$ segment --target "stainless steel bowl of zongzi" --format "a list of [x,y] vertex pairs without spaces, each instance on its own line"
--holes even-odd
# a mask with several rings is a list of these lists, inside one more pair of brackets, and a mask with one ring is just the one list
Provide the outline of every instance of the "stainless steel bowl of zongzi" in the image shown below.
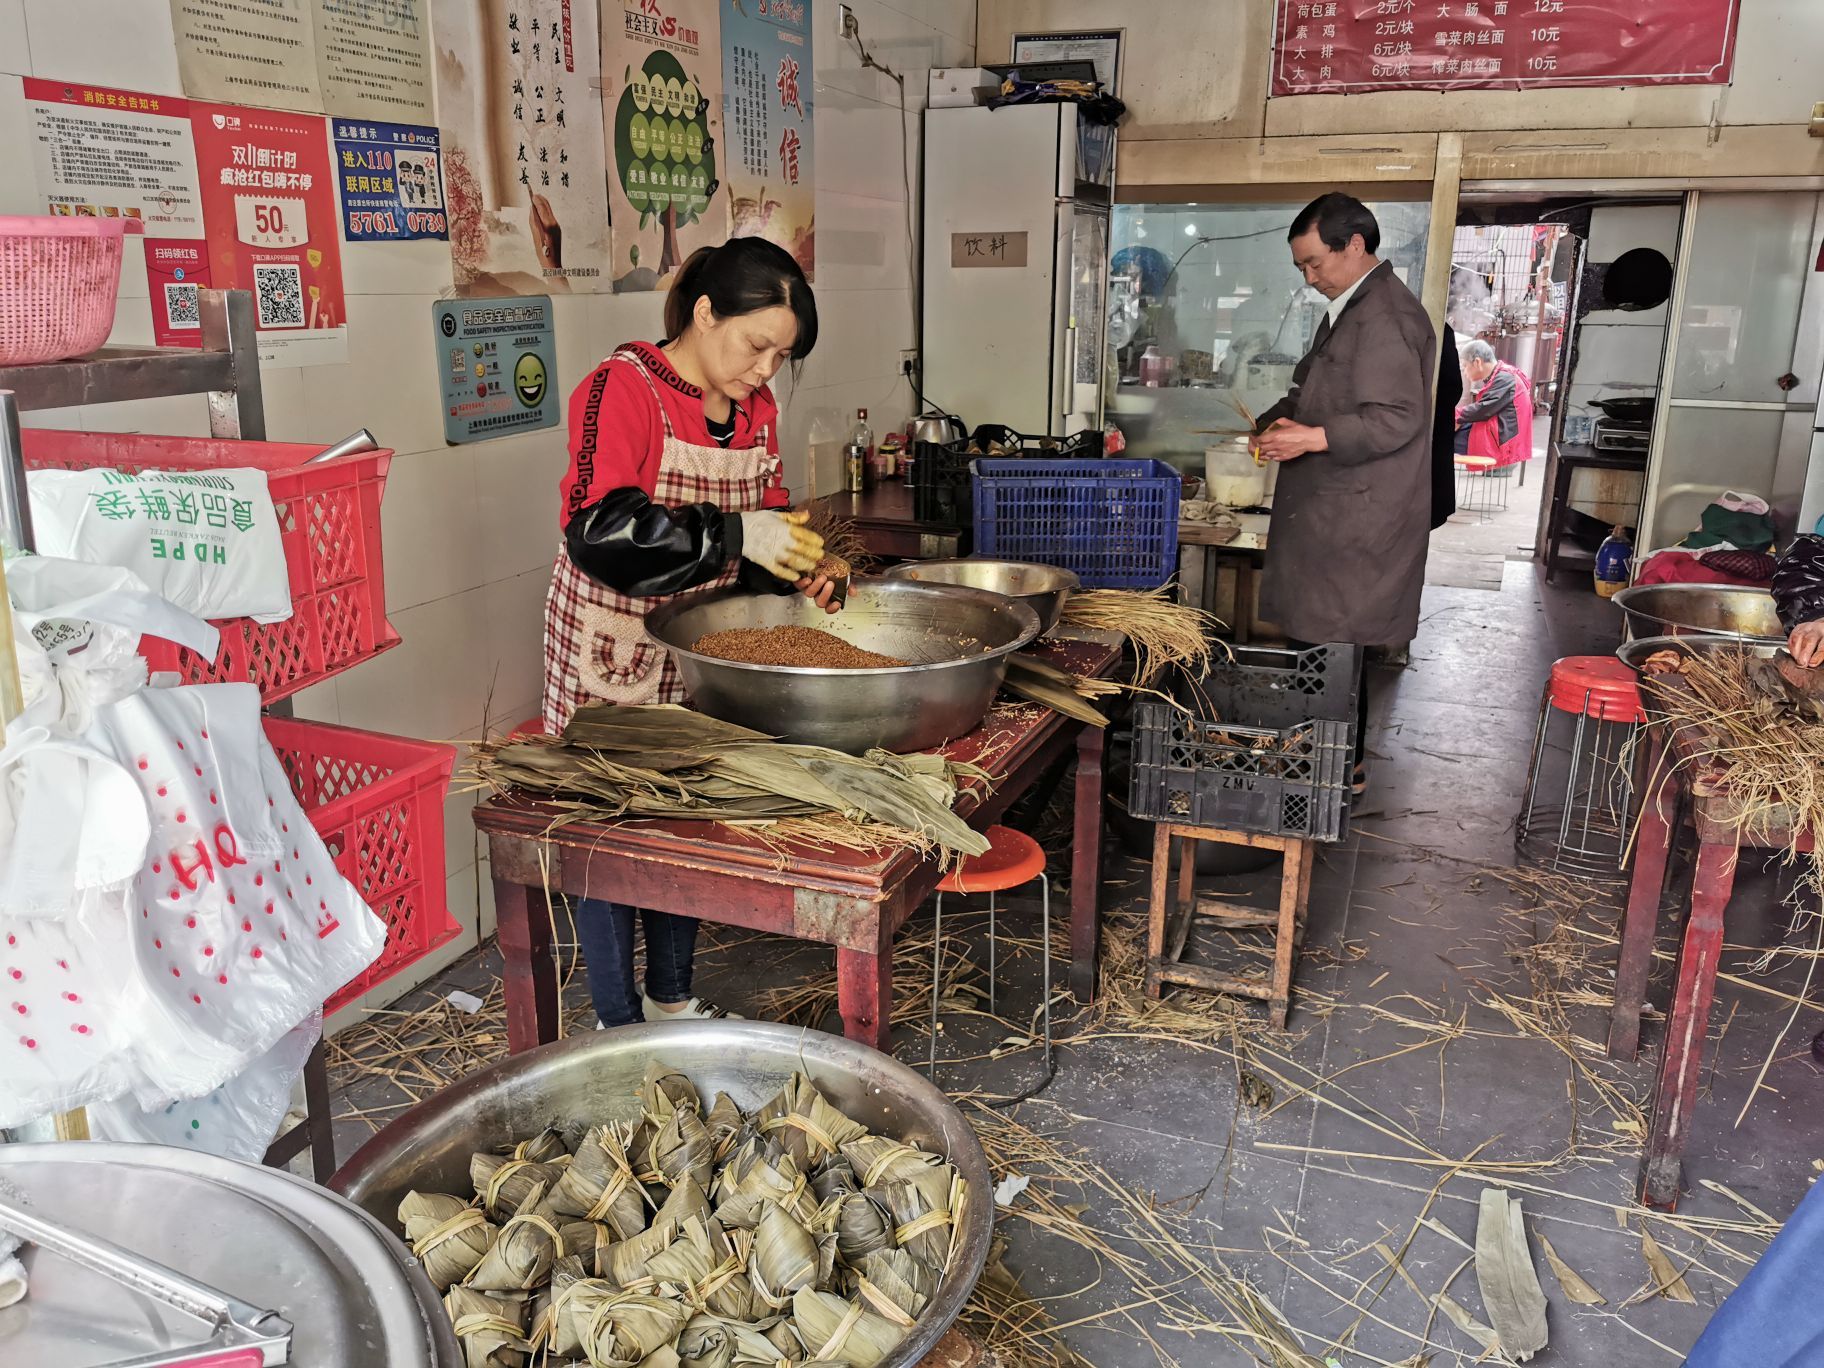
[[1665,651],[1673,651],[1683,655],[1704,655],[1722,652],[1744,652],[1762,659],[1773,659],[1784,648],[1780,642],[1720,634],[1687,633],[1680,635],[1666,635],[1637,638],[1623,644],[1615,653],[1621,661],[1637,671],[1644,671],[1647,660]]
[[1069,595],[1081,586],[1077,574],[1066,569],[1031,562],[967,558],[904,562],[885,571],[886,577],[920,583],[958,585],[1000,594],[1028,605],[1039,615],[1042,635],[1051,631],[1058,623]]
[[[757,595],[733,588],[677,599],[646,615],[646,628],[674,658],[693,706],[706,714],[782,739],[860,754],[874,747],[902,753],[926,749],[964,735],[980,724],[1005,676],[1006,657],[1039,636],[1038,616],[1023,604],[978,589],[856,577],[842,612],[829,616],[802,595]],[[807,627],[829,632],[865,650],[911,663],[901,666],[843,669],[748,664],[711,657],[692,649],[701,638],[716,631],[771,626]]]
[[794,1072],[803,1071],[834,1106],[872,1131],[943,1156],[968,1183],[951,1264],[930,1304],[880,1368],[912,1368],[931,1350],[960,1313],[983,1270],[992,1233],[992,1177],[979,1139],[956,1107],[928,1079],[883,1054],[842,1037],[765,1022],[722,1020],[648,1024],[582,1034],[506,1058],[461,1080],[404,1113],[363,1146],[332,1180],[330,1187],[396,1231],[398,1202],[408,1190],[468,1192],[470,1154],[493,1150],[554,1125],[565,1127],[635,1118],[645,1066],[653,1059],[686,1075],[705,1096],[726,1091],[746,1112],[757,1109],[777,1094]]
[[1613,601],[1625,611],[1630,636],[1728,635],[1740,638],[1783,642],[1787,635],[1781,626],[1770,591],[1764,589],[1722,585],[1686,584],[1635,585],[1616,594]]

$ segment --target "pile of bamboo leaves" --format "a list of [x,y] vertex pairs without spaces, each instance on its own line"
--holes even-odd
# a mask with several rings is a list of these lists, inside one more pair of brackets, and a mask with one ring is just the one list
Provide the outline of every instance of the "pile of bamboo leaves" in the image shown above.
[[478,747],[473,771],[481,786],[501,794],[513,789],[549,800],[571,821],[629,818],[684,819],[774,826],[780,835],[853,848],[909,847],[953,857],[983,853],[988,843],[951,810],[960,785],[988,779],[984,771],[930,754],[896,755],[877,750],[860,757],[821,747],[791,744],[680,707],[591,705],[579,708],[560,737],[526,736],[487,741]]

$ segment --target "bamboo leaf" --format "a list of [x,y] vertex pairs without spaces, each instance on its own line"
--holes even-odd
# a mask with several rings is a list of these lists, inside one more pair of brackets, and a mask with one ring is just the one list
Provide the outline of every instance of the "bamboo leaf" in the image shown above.
[[1558,1255],[1547,1237],[1542,1234],[1538,1238],[1547,1261],[1565,1294],[1574,1302],[1580,1305],[1607,1305],[1607,1299],[1572,1268]]
[[1695,1303],[1696,1298],[1684,1278],[1651,1235],[1642,1227],[1642,1253],[1651,1273],[1652,1283],[1645,1296],[1663,1296],[1670,1300],[1686,1303]]
[[1502,1189],[1491,1187],[1481,1193],[1476,1244],[1475,1268],[1483,1302],[1505,1354],[1518,1361],[1525,1362],[1547,1345],[1546,1301],[1533,1266],[1525,1232],[1521,1202]]

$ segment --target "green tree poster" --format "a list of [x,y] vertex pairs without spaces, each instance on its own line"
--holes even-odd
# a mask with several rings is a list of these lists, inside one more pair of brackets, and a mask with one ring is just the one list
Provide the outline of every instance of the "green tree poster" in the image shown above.
[[727,235],[726,195],[720,181],[724,164],[720,33],[717,0],[611,0],[603,6],[602,64],[604,125],[611,156],[609,184],[613,287],[617,292],[667,289],[678,266],[699,246],[719,244]]

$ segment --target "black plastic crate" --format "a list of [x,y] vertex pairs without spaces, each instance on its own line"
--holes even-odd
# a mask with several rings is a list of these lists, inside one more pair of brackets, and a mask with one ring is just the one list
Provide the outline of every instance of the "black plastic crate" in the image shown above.
[[918,521],[962,528],[973,526],[973,496],[970,465],[978,457],[999,456],[1027,459],[1062,458],[1075,459],[1100,458],[1103,454],[1103,434],[1099,431],[1087,431],[1060,437],[1023,434],[1003,424],[980,424],[969,437],[944,444],[917,442],[912,475],[913,513]]
[[1197,719],[1160,700],[1140,700],[1133,711],[1133,756],[1128,809],[1136,818],[1332,842],[1346,835],[1353,756],[1353,723],[1313,719],[1282,728],[1257,728]]
[[1356,723],[1361,665],[1361,647],[1347,643],[1329,643],[1302,649],[1215,643],[1215,660],[1206,677],[1186,683],[1183,700],[1201,716],[1252,726],[1279,728],[1312,719]]

